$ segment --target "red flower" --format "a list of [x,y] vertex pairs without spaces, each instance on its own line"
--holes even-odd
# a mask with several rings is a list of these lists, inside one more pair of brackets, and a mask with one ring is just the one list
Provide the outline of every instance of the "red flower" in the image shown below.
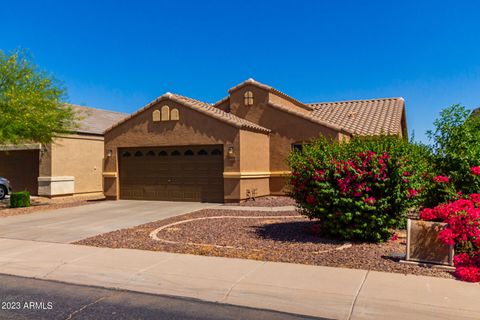
[[391,237],[391,239],[389,240],[393,241],[397,241],[398,240],[398,236],[394,233]]
[[375,198],[373,197],[369,197],[365,199],[364,198],[363,202],[370,205],[374,205],[375,203]]
[[451,229],[446,228],[439,232],[438,237],[441,241],[448,245],[454,245],[456,236],[452,231]]
[[429,208],[424,208],[420,213],[420,219],[424,220],[429,221],[437,219],[437,216],[436,216],[434,211],[433,210]]
[[464,281],[471,282],[479,282],[480,280],[480,267],[471,266],[469,267],[460,267],[456,268],[455,272],[455,276]]
[[414,189],[409,189],[408,192],[408,198],[410,198],[415,197],[418,193],[418,191]]
[[475,167],[471,167],[471,170],[472,174],[477,175],[477,176],[480,175],[480,166],[473,166]]
[[439,183],[447,183],[449,182],[449,178],[445,176],[437,176],[433,178],[433,181]]

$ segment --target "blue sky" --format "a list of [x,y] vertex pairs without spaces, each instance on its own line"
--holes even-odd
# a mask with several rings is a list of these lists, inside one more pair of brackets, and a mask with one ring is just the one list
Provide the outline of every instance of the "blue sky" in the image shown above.
[[37,64],[63,81],[68,90],[69,102],[131,113],[168,90],[211,103],[223,98],[229,88],[251,77],[270,85],[304,102],[312,102],[402,96],[406,101],[409,132],[414,131],[417,140],[426,141],[425,135],[441,108],[458,102],[471,109],[480,105],[480,2],[476,1],[261,1],[116,1],[2,1],[0,16],[0,49],[6,51],[27,48]]

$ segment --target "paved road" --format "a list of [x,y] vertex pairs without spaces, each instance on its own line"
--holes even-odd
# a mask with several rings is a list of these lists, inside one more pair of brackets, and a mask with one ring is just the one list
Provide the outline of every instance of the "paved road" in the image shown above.
[[[10,276],[0,275],[0,319],[10,319],[14,320],[29,319],[100,319],[104,320],[113,319],[117,320],[126,319],[160,319],[164,320],[175,319],[253,319],[277,320],[312,319],[302,316],[263,310],[177,298],[82,286]],[[20,305],[20,310],[8,310],[8,308],[16,307]]]
[[217,205],[217,204],[182,202],[144,201],[137,201],[122,200],[118,201],[104,201],[82,206],[16,216],[0,218],[0,238],[40,241],[64,243],[68,243],[88,237],[115,230],[134,226],[190,212]]

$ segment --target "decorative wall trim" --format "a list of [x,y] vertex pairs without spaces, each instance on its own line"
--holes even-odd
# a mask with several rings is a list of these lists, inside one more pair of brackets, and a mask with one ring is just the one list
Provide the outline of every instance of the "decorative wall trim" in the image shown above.
[[270,176],[273,177],[285,177],[290,175],[291,173],[291,171],[274,171],[270,173]]
[[117,176],[117,172],[103,172],[103,177],[114,178],[118,177]]
[[272,172],[224,172],[222,176],[226,179],[255,179],[259,178],[280,177],[284,177],[289,175],[292,173],[289,171],[276,171]]
[[238,178],[245,179],[267,178],[270,177],[270,172],[223,172],[223,177],[227,179],[240,179]]

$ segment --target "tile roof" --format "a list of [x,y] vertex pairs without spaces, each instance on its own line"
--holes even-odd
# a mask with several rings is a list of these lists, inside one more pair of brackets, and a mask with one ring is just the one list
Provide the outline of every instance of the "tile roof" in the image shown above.
[[105,131],[109,131],[124,122],[163,100],[172,100],[185,106],[202,113],[206,114],[219,120],[230,124],[238,128],[265,133],[269,133],[270,130],[254,123],[241,118],[217,108],[210,104],[184,96],[167,92],[134,113],[118,122]]
[[68,104],[80,118],[78,122],[79,127],[74,132],[81,133],[103,135],[104,131],[108,128],[114,124],[127,117],[128,115],[124,113],[117,112],[106,110],[97,109],[83,106]]
[[307,104],[313,108],[311,116],[328,123],[336,125],[353,134],[358,135],[398,134],[402,134],[402,118],[404,111],[404,98],[384,98],[382,99],[358,100],[331,102],[315,103]]

